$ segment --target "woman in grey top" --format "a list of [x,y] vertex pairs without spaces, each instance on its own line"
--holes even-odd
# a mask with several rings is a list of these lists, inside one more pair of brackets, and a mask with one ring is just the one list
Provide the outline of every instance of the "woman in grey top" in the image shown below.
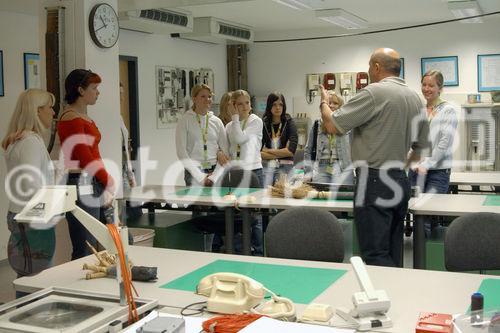
[[52,94],[40,89],[28,89],[19,96],[15,110],[10,121],[7,133],[2,142],[7,168],[7,174],[5,187],[9,200],[9,207],[7,215],[8,228],[11,233],[8,244],[8,257],[10,265],[16,272],[20,276],[36,274],[51,265],[55,249],[55,234],[53,226],[32,226],[26,223],[17,223],[13,217],[22,210],[27,203],[41,186],[54,184],[54,169],[41,135],[50,127],[54,114],[53,107],[55,99]]
[[[353,184],[354,182],[352,163],[350,155],[350,134],[339,136],[327,134],[323,124],[320,120],[316,120],[309,133],[307,143],[304,152],[304,166],[306,174],[305,178],[314,182],[338,184]],[[339,108],[343,105],[343,99],[332,91],[329,95],[329,106],[331,110],[335,110]]]
[[412,167],[410,178],[413,185],[417,185],[421,188],[422,192],[443,193],[447,193],[448,189],[452,164],[453,143],[455,134],[457,127],[457,112],[454,106],[448,102],[440,98],[443,87],[443,75],[438,70],[431,70],[424,74],[421,81],[422,85],[422,92],[427,102],[427,117],[429,122],[430,136],[432,147],[432,155],[422,160]]

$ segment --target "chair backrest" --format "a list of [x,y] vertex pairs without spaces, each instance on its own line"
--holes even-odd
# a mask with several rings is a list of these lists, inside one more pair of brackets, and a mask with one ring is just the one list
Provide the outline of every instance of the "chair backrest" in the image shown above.
[[444,244],[445,260],[445,266],[447,270],[453,271],[492,270],[500,270],[500,246],[498,245],[500,238],[500,214],[490,213],[471,213],[460,217],[456,219],[451,223],[446,232]]
[[225,172],[222,178],[220,186],[224,187],[255,188],[260,188],[261,186],[259,179],[256,174],[255,174],[250,170],[246,170],[239,168],[231,168]]
[[342,228],[334,215],[329,212],[317,208],[301,207],[296,207],[281,212],[274,217],[269,224],[265,236],[267,256],[272,257],[293,259],[323,261],[336,262],[342,262],[344,258],[344,242]]

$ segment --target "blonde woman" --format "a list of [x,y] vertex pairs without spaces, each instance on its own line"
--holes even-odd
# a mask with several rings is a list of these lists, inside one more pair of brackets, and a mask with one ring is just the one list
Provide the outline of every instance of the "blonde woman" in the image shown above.
[[224,126],[226,126],[232,119],[232,114],[228,108],[231,102],[231,96],[232,92],[226,92],[221,98],[219,106],[219,117],[221,120]]
[[185,182],[187,186],[195,185],[202,186],[212,186],[223,173],[223,166],[217,162],[217,157],[219,150],[228,155],[228,144],[225,129],[222,121],[209,110],[211,106],[213,94],[211,88],[207,85],[203,84],[194,86],[191,92],[193,103],[192,109],[185,112],[178,122],[176,128],[176,149],[178,158],[183,163],[185,170]]
[[410,174],[410,178],[412,185],[418,185],[422,188],[422,192],[443,193],[447,193],[448,189],[452,164],[453,144],[458,121],[457,116],[457,112],[454,106],[440,97],[444,83],[444,79],[442,73],[436,70],[432,70],[425,73],[421,80],[422,85],[421,90],[426,101],[427,117],[429,122],[430,134],[432,145],[432,155],[426,158],[413,166]]
[[[235,90],[231,96],[231,102],[229,108],[233,120],[226,125],[226,130],[229,141],[232,164],[237,166],[245,170],[249,170],[257,176],[261,187],[263,186],[263,180],[262,160],[260,151],[261,147],[263,127],[263,123],[261,119],[250,111],[252,111],[250,100],[250,96],[246,90]],[[263,256],[263,241],[262,218],[259,216],[252,221],[252,246],[254,255]]]
[[[306,174],[306,178],[316,182],[338,184],[354,184],[354,180],[350,150],[350,135],[337,136],[332,134],[328,134],[323,124],[320,120],[316,120],[313,125],[309,133],[307,143],[304,152],[304,163]],[[344,103],[342,98],[333,92],[329,92],[329,106],[332,111],[336,110],[341,107]]]
[[37,190],[44,185],[54,185],[54,170],[43,139],[42,135],[51,125],[54,114],[53,107],[55,99],[52,94],[40,89],[28,89],[20,94],[6,134],[2,142],[7,167],[6,190],[9,200],[7,219],[8,228],[11,233],[8,245],[8,257],[10,265],[16,272],[18,276],[33,275],[51,266],[55,247],[55,234],[53,226],[42,228],[37,224],[36,228],[24,223],[18,223],[14,220],[14,216],[21,211]]
[[230,148],[230,155],[233,164],[237,165],[246,170],[250,170],[257,175],[262,187],[263,184],[262,161],[260,151],[262,139],[263,123],[261,119],[250,111],[252,111],[250,100],[250,96],[246,90],[237,90],[232,93],[231,102],[229,109],[233,120],[226,125],[226,130],[228,137]]

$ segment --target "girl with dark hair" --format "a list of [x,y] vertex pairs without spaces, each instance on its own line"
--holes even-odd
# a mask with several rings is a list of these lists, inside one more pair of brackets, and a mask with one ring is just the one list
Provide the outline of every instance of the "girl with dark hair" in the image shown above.
[[293,159],[297,146],[298,141],[297,130],[294,122],[290,115],[286,113],[286,104],[284,96],[280,93],[275,92],[268,95],[266,109],[263,118],[263,134],[261,154],[264,166],[264,182],[265,186],[273,184],[278,179],[280,174],[287,174],[293,169]]
[[[59,119],[57,126],[58,133],[61,143],[68,178],[67,185],[75,185],[79,186],[77,205],[96,218],[102,220],[100,210],[104,207],[110,207],[114,197],[115,187],[114,181],[105,168],[99,150],[99,143],[101,139],[101,134],[95,123],[87,114],[87,106],[95,104],[99,95],[98,86],[102,81],[99,75],[88,70],[82,69],[75,69],[67,77],[65,81],[65,88],[66,92],[65,99],[68,104]],[[67,213],[66,217],[73,249],[72,254],[72,260],[91,254],[84,241],[96,243],[95,239],[71,213]]]

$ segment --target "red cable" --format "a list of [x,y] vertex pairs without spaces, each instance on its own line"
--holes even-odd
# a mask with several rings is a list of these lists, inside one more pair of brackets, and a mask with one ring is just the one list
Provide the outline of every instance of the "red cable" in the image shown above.
[[203,322],[202,327],[205,332],[216,333],[234,333],[238,332],[250,324],[263,316],[259,314],[236,314],[238,315],[233,315],[217,316]]

